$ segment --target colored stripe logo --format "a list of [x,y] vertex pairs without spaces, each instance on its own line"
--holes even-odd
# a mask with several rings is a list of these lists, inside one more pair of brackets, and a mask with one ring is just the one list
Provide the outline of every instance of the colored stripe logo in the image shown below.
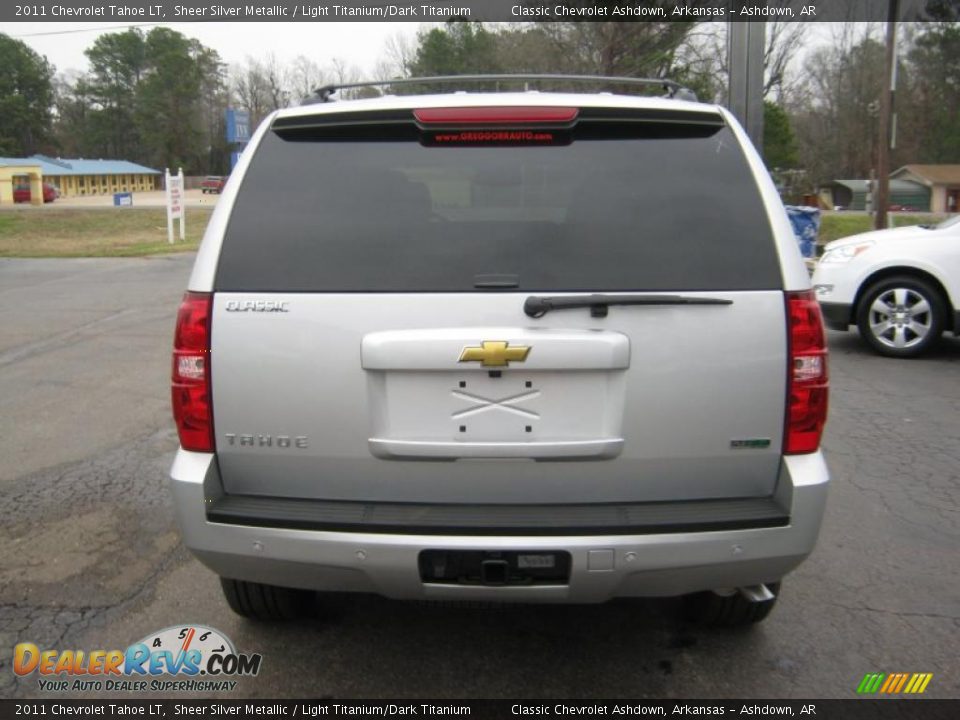
[[919,694],[924,693],[933,676],[933,673],[866,673],[855,691],[859,694]]

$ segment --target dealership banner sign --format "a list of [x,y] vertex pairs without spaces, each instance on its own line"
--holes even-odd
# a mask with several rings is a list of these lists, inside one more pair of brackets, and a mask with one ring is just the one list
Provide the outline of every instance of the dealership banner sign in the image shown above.
[[[0,22],[30,21],[72,22],[109,21],[169,22],[259,22],[268,21],[291,22],[370,21],[443,22],[452,19],[490,21],[684,21],[708,20],[740,22],[771,21],[814,22],[888,21],[889,0],[641,0],[416,0],[410,2],[386,2],[382,0],[340,0],[336,2],[279,0],[259,2],[228,0],[192,0],[188,3],[164,0],[117,2],[113,0],[63,0],[59,2],[0,3]],[[951,0],[898,0],[897,19],[904,22],[957,20],[960,13],[959,5]]]
[[279,700],[258,698],[254,700],[139,699],[135,700],[114,699],[101,701],[49,700],[0,700],[0,719],[31,716],[43,717],[74,716],[175,718],[182,717],[232,717],[243,718],[266,717],[307,718],[352,717],[452,717],[517,719],[521,718],[674,717],[717,717],[754,718],[783,717],[828,720],[884,720],[898,718],[925,720],[956,718],[960,712],[960,700],[911,701],[907,702],[871,700],[780,701],[776,700],[590,700],[519,701],[515,700]]

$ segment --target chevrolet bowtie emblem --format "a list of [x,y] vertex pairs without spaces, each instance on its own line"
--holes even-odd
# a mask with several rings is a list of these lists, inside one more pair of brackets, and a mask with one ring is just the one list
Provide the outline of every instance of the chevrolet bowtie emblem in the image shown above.
[[510,343],[503,341],[483,341],[480,346],[464,347],[458,362],[470,362],[475,361],[480,362],[483,367],[499,367],[508,366],[510,361],[521,362],[525,360],[531,349],[527,346],[508,347]]

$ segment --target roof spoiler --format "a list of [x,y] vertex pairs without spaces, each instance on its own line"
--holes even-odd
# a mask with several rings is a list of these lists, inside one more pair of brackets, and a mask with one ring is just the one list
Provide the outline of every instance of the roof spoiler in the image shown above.
[[302,105],[331,102],[334,94],[340,90],[347,89],[393,85],[450,84],[454,92],[459,84],[487,82],[510,83],[566,82],[577,83],[599,83],[609,85],[617,85],[661,87],[668,98],[697,102],[697,96],[692,90],[674,81],[663,78],[643,78],[589,75],[541,74],[482,74],[478,75],[456,75],[409,78],[324,85],[316,89],[313,96],[303,99]]

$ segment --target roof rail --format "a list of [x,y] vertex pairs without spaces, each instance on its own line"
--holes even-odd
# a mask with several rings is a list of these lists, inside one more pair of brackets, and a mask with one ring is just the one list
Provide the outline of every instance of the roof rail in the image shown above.
[[611,76],[549,74],[480,74],[478,75],[457,75],[422,77],[348,83],[328,84],[316,89],[313,97],[304,99],[303,104],[323,103],[331,101],[333,94],[340,90],[345,89],[391,85],[408,85],[432,83],[518,82],[562,81],[567,82],[588,82],[610,84],[663,87],[667,97],[682,100],[697,101],[696,94],[688,88],[672,80],[661,78],[642,78]]

